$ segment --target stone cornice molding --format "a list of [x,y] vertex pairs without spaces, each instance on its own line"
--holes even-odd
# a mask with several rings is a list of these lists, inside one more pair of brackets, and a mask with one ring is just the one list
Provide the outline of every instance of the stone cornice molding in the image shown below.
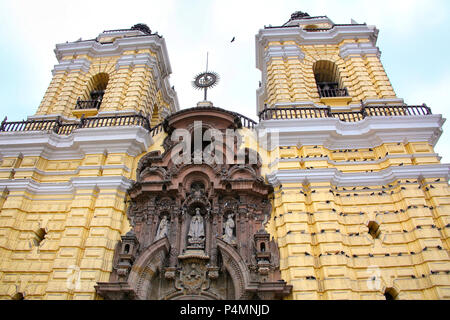
[[87,59],[83,58],[78,58],[80,59],[64,60],[60,61],[59,65],[55,65],[53,71],[52,69],[52,73],[53,77],[56,73],[61,72],[68,72],[81,71],[85,73],[89,72],[89,70],[91,65],[91,61]]
[[130,37],[117,39],[112,43],[100,43],[95,40],[91,40],[67,43],[57,44],[55,50],[55,54],[59,62],[61,63],[64,56],[81,55],[87,55],[92,58],[114,56],[122,56],[124,51],[145,49],[149,48],[157,54],[160,65],[161,72],[164,77],[172,73],[171,66],[169,61],[167,49],[164,38],[162,38],[156,35],[147,35],[149,36]]
[[262,71],[264,65],[265,49],[269,41],[295,41],[298,46],[328,44],[338,44],[347,39],[370,39],[372,46],[376,45],[378,34],[378,30],[375,26],[359,25],[350,25],[342,26],[336,25],[328,31],[318,32],[309,32],[304,30],[300,27],[281,27],[277,28],[261,29],[255,37],[256,47],[256,67]]
[[442,133],[442,126],[446,120],[440,115],[428,115],[424,116],[378,117],[368,117],[361,121],[355,122],[342,122],[335,118],[299,119],[266,120],[259,123],[257,129],[264,130],[269,136],[273,132],[279,135],[279,139],[278,144],[272,144],[273,148],[280,146],[285,146],[322,145],[327,148],[333,150],[345,149],[350,146],[355,149],[372,148],[387,143],[427,142],[434,146],[437,142]]
[[450,164],[441,164],[437,165],[420,165],[400,167],[399,166],[387,168],[378,172],[366,173],[362,172],[354,173],[344,173],[335,168],[325,169],[303,170],[280,170],[267,174],[267,181],[275,187],[289,183],[300,183],[305,184],[323,182],[329,182],[336,186],[371,186],[386,185],[400,179],[436,178],[442,178],[449,179],[450,169]]
[[269,62],[273,57],[279,57],[283,58],[294,57],[298,58],[301,62],[304,59],[305,55],[302,51],[301,48],[296,45],[279,45],[275,46],[271,46],[265,51],[264,55],[264,59],[265,63]]
[[381,54],[381,53],[378,47],[376,47],[373,43],[367,42],[365,43],[346,43],[340,46],[339,50],[340,50],[339,56],[345,60],[349,58],[357,56],[358,57],[363,57],[363,58],[369,55],[374,55],[380,58]]
[[84,166],[80,166],[75,170],[53,171],[43,171],[35,167],[23,168],[0,168],[0,172],[11,172],[12,170],[17,173],[18,172],[32,172],[42,176],[63,176],[78,175],[81,170],[96,170],[119,169],[123,170],[127,172],[131,172],[131,170],[128,166],[124,165],[88,165]]
[[64,136],[58,135],[52,132],[32,131],[26,132],[4,132],[0,133],[0,155],[3,157],[17,157],[20,153],[24,156],[39,156],[49,160],[83,159],[86,154],[98,154],[106,151],[108,153],[125,153],[134,157],[146,151],[153,142],[151,137],[148,132],[144,128],[137,126],[136,127],[129,126],[125,127],[105,127],[76,129],[70,136]]
[[69,182],[51,183],[40,183],[28,178],[26,179],[0,180],[0,190],[2,191],[7,190],[11,192],[24,192],[35,195],[47,195],[74,194],[79,190],[91,190],[95,188],[102,189],[115,189],[122,192],[126,192],[132,185],[133,181],[121,176],[105,176],[103,177],[79,177],[71,178]]

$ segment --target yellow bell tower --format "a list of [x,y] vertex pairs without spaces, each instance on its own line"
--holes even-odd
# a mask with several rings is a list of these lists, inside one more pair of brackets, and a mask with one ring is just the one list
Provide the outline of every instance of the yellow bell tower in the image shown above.
[[53,78],[35,115],[23,121],[1,122],[0,130],[0,299],[96,299],[94,287],[98,281],[107,281],[112,270],[112,259],[116,243],[130,228],[126,213],[126,192],[134,182],[139,157],[145,154],[154,141],[151,128],[179,109],[177,96],[169,81],[171,69],[164,37],[151,32],[147,25],[139,24],[129,29],[104,31],[96,39],[57,44],[55,51],[58,62],[53,71]]
[[291,19],[283,25],[278,27],[267,27],[256,36],[257,47],[256,56],[257,66],[262,72],[262,84],[257,94],[259,111],[266,104],[272,106],[281,106],[285,104],[314,105],[321,106],[328,105],[340,107],[340,109],[356,109],[362,101],[366,103],[374,103],[401,102],[397,98],[383,67],[380,61],[380,51],[376,46],[378,31],[375,27],[364,24],[335,24],[327,16],[312,17],[300,12],[292,15]]
[[105,31],[92,40],[81,40],[74,42],[56,45],[55,53],[59,63],[53,70],[53,78],[36,114],[36,117],[58,115],[68,118],[82,115],[89,116],[116,113],[139,113],[151,115],[153,120],[161,120],[166,115],[179,109],[176,93],[169,84],[168,80],[171,70],[164,38],[156,34],[152,34],[150,29],[146,25],[138,24],[129,29]]
[[282,26],[267,26],[256,34],[256,63],[262,75],[261,85],[257,92],[257,110],[260,120],[258,127],[269,135],[277,133],[278,139],[271,152],[271,161],[267,165],[267,179],[274,187],[273,211],[269,229],[277,240],[280,250],[280,267],[283,279],[293,286],[291,299],[450,299],[449,260],[450,209],[448,181],[449,165],[440,163],[440,157],[433,149],[441,133],[444,120],[441,115],[434,115],[426,105],[408,106],[395,93],[380,60],[380,51],[376,45],[378,34],[376,27],[354,22],[350,24],[336,24],[326,16],[313,17],[304,12],[297,12]]

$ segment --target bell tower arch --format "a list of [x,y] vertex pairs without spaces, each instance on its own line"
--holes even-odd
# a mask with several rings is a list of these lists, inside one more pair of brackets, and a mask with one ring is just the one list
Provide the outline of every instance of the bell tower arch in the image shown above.
[[150,116],[153,122],[163,118],[162,114],[169,114],[179,110],[177,94],[169,83],[169,76],[172,72],[164,38],[153,32],[145,24],[138,24],[129,29],[107,30],[99,34],[95,39],[87,40],[80,40],[56,45],[55,53],[59,63],[54,67],[52,80],[34,118],[58,116],[69,118],[95,115],[105,113],[109,114],[117,112],[124,113],[141,113]]

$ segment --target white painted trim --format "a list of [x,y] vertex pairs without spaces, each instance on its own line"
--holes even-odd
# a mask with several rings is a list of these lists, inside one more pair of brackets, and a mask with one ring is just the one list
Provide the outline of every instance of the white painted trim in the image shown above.
[[382,99],[369,99],[363,100],[363,104],[367,106],[374,105],[404,105],[404,99],[398,98],[384,98]]
[[[277,46],[271,46],[265,51],[264,60],[266,65],[273,57],[279,57],[284,58],[293,57],[298,58],[302,62],[305,56],[306,55],[302,52],[301,48],[296,45],[281,45]],[[267,68],[266,66],[265,64],[265,68]]]
[[385,143],[412,142],[427,142],[434,146],[437,142],[442,133],[442,126],[446,120],[440,115],[427,115],[425,116],[374,117],[368,117],[361,121],[355,122],[342,122],[335,118],[299,119],[264,120],[259,123],[256,129],[265,130],[270,136],[272,132],[276,132],[279,136],[278,144],[273,144],[273,148],[280,146],[296,146],[300,147],[306,145],[322,145],[328,149],[335,150],[352,148],[353,149],[373,148],[381,145]]
[[164,38],[154,35],[148,35],[150,36],[129,37],[116,39],[113,43],[100,43],[94,40],[57,44],[55,50],[55,54],[59,62],[61,62],[64,56],[81,55],[87,55],[94,58],[100,57],[117,56],[122,56],[124,51],[145,49],[149,48],[155,51],[159,57],[161,62],[161,69],[164,76],[168,75],[172,72],[168,56]]
[[131,172],[131,170],[128,166],[124,165],[91,165],[89,166],[80,166],[75,170],[67,170],[57,171],[55,170],[43,171],[35,167],[23,168],[0,168],[0,172],[9,172],[13,171],[17,173],[18,172],[32,172],[32,174],[36,173],[43,176],[59,176],[74,175],[78,175],[81,170],[88,170],[95,169],[93,170],[118,169],[122,169],[127,172]]
[[336,186],[367,186],[386,185],[400,179],[436,178],[442,178],[449,179],[450,169],[450,164],[441,164],[437,165],[422,165],[399,167],[390,167],[378,172],[368,173],[359,172],[357,173],[344,173],[335,168],[325,169],[299,170],[278,170],[266,175],[269,183],[276,187],[288,183],[300,183],[304,184],[320,182],[329,182]]
[[147,130],[139,126],[118,126],[116,127],[106,127],[77,129],[69,136],[58,135],[52,132],[37,131],[19,132],[4,132],[0,133],[0,155],[3,157],[17,157],[20,153],[24,156],[39,156],[49,160],[61,160],[82,159],[87,154],[97,154],[102,153],[106,150],[107,154],[116,153],[126,153],[133,157],[147,151],[149,147],[153,144],[153,140]]
[[381,53],[378,47],[377,47],[372,43],[346,43],[342,45],[341,45],[339,49],[340,49],[339,55],[342,59],[346,60],[352,57],[365,57],[368,55],[374,55],[380,58],[381,54]]
[[27,120],[55,120],[59,118],[61,121],[66,122],[76,122],[79,120],[75,117],[68,117],[58,114],[48,114],[44,115],[35,115],[29,116],[28,115]]
[[26,192],[35,195],[46,195],[69,194],[74,194],[79,190],[91,190],[96,188],[100,189],[116,189],[119,191],[126,192],[132,185],[133,181],[121,176],[106,176],[102,177],[79,177],[71,178],[69,182],[53,183],[40,183],[30,179],[0,180],[0,190],[2,191],[6,189],[9,191],[22,192]]
[[92,62],[87,59],[83,58],[81,59],[63,60],[57,65],[55,65],[53,71],[52,69],[52,73],[53,77],[57,72],[72,72],[78,70],[79,70],[86,73],[89,72],[90,67]]

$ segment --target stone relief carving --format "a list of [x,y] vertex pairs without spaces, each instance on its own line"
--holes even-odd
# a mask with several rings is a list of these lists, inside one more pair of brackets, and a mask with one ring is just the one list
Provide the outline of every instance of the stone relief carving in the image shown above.
[[[273,191],[271,186],[266,184],[261,176],[261,164],[226,163],[175,164],[170,161],[170,149],[164,153],[152,152],[144,156],[139,162],[136,175],[138,179],[128,191],[130,202],[127,214],[132,224],[132,230],[118,243],[114,258],[114,266],[109,282],[99,282],[96,287],[97,293],[106,299],[236,299],[251,298],[278,299],[288,295],[292,289],[280,277],[278,248],[264,229],[264,223],[270,210],[269,194]],[[236,121],[234,114],[215,108],[211,109],[205,108],[200,113],[198,109],[173,114],[164,122],[166,133],[189,125],[200,117],[205,123],[212,122],[209,126],[225,132],[229,128],[234,128]]]

